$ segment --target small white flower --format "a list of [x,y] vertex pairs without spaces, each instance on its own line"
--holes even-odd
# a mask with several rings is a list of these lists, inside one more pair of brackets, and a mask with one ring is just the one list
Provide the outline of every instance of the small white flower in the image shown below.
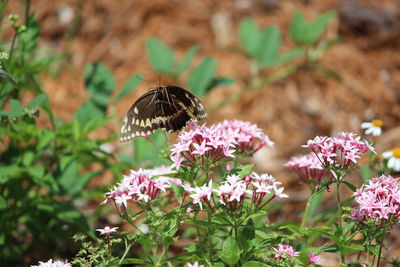
[[366,130],[363,132],[367,135],[373,134],[371,135],[376,136],[380,136],[382,132],[383,121],[376,119],[369,122],[365,122],[361,124],[361,128]]
[[387,151],[382,154],[382,155],[385,159],[389,159],[387,163],[387,167],[397,172],[400,172],[400,147],[398,147],[391,150],[392,151]]
[[116,232],[116,229],[118,229],[118,227],[114,227],[112,228],[108,226],[107,226],[103,229],[97,229],[95,230],[100,232],[100,234],[102,234],[109,235],[114,232]]
[[71,264],[66,261],[64,262],[58,261],[54,261],[54,263],[52,259],[51,259],[47,262],[43,262],[39,261],[39,265],[31,265],[31,267],[72,267]]

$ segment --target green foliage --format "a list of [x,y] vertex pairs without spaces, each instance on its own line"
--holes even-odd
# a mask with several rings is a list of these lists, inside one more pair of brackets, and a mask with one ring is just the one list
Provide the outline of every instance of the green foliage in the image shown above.
[[333,10],[321,15],[317,18],[311,22],[307,22],[303,15],[299,12],[295,12],[292,21],[291,25],[289,30],[290,36],[294,42],[300,45],[311,45],[315,43],[322,35],[325,31],[330,21],[335,17],[336,14]]
[[246,19],[241,22],[239,29],[239,38],[248,56],[255,60],[255,61],[260,68],[269,68],[278,66],[294,59],[306,53],[303,49],[294,49],[281,55],[279,53],[281,42],[281,35],[280,30],[274,26],[265,27],[262,31],[252,19]]

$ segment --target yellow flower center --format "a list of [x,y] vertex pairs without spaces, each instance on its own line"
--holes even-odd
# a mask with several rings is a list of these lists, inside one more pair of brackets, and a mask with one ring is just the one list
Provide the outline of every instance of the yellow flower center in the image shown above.
[[400,147],[396,147],[398,148],[394,148],[392,151],[394,157],[399,158],[400,158]]
[[372,125],[376,127],[382,127],[383,125],[383,121],[377,119],[373,119],[375,120],[372,120]]

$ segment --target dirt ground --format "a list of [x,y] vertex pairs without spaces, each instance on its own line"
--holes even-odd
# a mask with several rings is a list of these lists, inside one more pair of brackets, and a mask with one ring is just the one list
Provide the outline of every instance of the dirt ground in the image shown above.
[[[264,150],[256,155],[256,160],[261,170],[271,172],[286,185],[291,196],[278,219],[287,219],[288,214],[298,214],[308,195],[308,189],[299,185],[295,175],[282,166],[294,153],[305,153],[299,146],[317,135],[334,135],[339,131],[351,131],[361,134],[360,123],[377,117],[384,121],[384,132],[377,142],[377,149],[379,153],[400,145],[400,23],[400,4],[397,0],[374,1],[345,0],[341,1],[295,0],[174,0],[143,0],[139,1],[125,0],[114,1],[110,0],[34,0],[31,9],[37,16],[42,28],[42,45],[63,53],[68,53],[68,64],[57,77],[42,76],[45,89],[49,94],[57,116],[65,120],[70,120],[73,113],[87,97],[82,80],[82,69],[87,62],[99,61],[107,65],[116,77],[119,87],[135,72],[143,73],[147,81],[142,83],[135,93],[123,100],[117,108],[120,118],[137,97],[159,83],[159,76],[150,68],[145,51],[145,40],[150,37],[156,37],[172,47],[181,59],[189,47],[196,44],[200,46],[199,57],[212,56],[218,61],[218,75],[233,77],[238,81],[234,85],[216,88],[204,100],[206,106],[214,105],[230,95],[237,93],[243,87],[250,75],[246,58],[232,49],[240,46],[237,36],[239,22],[246,17],[254,18],[260,26],[275,25],[281,29],[283,38],[283,52],[294,47],[288,35],[288,30],[293,13],[299,9],[309,20],[328,10],[336,10],[338,15],[328,28],[326,39],[340,35],[343,40],[328,51],[321,61],[323,65],[340,75],[341,81],[330,79],[311,69],[304,69],[279,82],[248,94],[241,99],[209,114],[208,124],[227,119],[239,119],[253,122],[263,129],[276,144],[275,150]],[[398,230],[387,244],[391,257],[400,256]],[[335,260],[329,255],[323,255],[324,266],[335,266]],[[161,82],[166,85],[169,81],[166,77],[161,77]],[[108,134],[115,130],[110,128],[99,134]],[[20,7],[15,0],[15,10]],[[269,70],[267,75],[277,70]]]

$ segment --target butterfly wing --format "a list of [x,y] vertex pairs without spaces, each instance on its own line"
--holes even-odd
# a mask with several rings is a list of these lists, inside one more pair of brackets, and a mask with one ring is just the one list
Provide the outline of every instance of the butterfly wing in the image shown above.
[[157,97],[159,93],[157,90],[151,90],[139,98],[131,107],[127,113],[122,123],[120,130],[120,141],[129,141],[136,137],[141,136],[146,136],[154,132],[154,130],[151,123],[151,119],[154,118],[156,106],[153,103]]
[[191,119],[195,119],[201,121],[202,121],[206,120],[207,116],[204,106],[200,100],[194,95],[190,92],[180,87],[172,86],[167,86],[167,90],[169,94],[170,95],[171,95],[175,102],[181,103],[182,108],[186,110],[187,114],[189,115]]
[[204,106],[198,98],[188,91],[182,88],[174,86],[168,86],[166,87],[159,87],[146,93],[142,96],[132,105],[124,119],[120,131],[120,140],[125,142],[139,136],[147,136],[151,134],[157,129],[161,129],[170,132],[180,131],[191,120],[195,119],[202,121],[206,119],[207,115],[205,111]]

